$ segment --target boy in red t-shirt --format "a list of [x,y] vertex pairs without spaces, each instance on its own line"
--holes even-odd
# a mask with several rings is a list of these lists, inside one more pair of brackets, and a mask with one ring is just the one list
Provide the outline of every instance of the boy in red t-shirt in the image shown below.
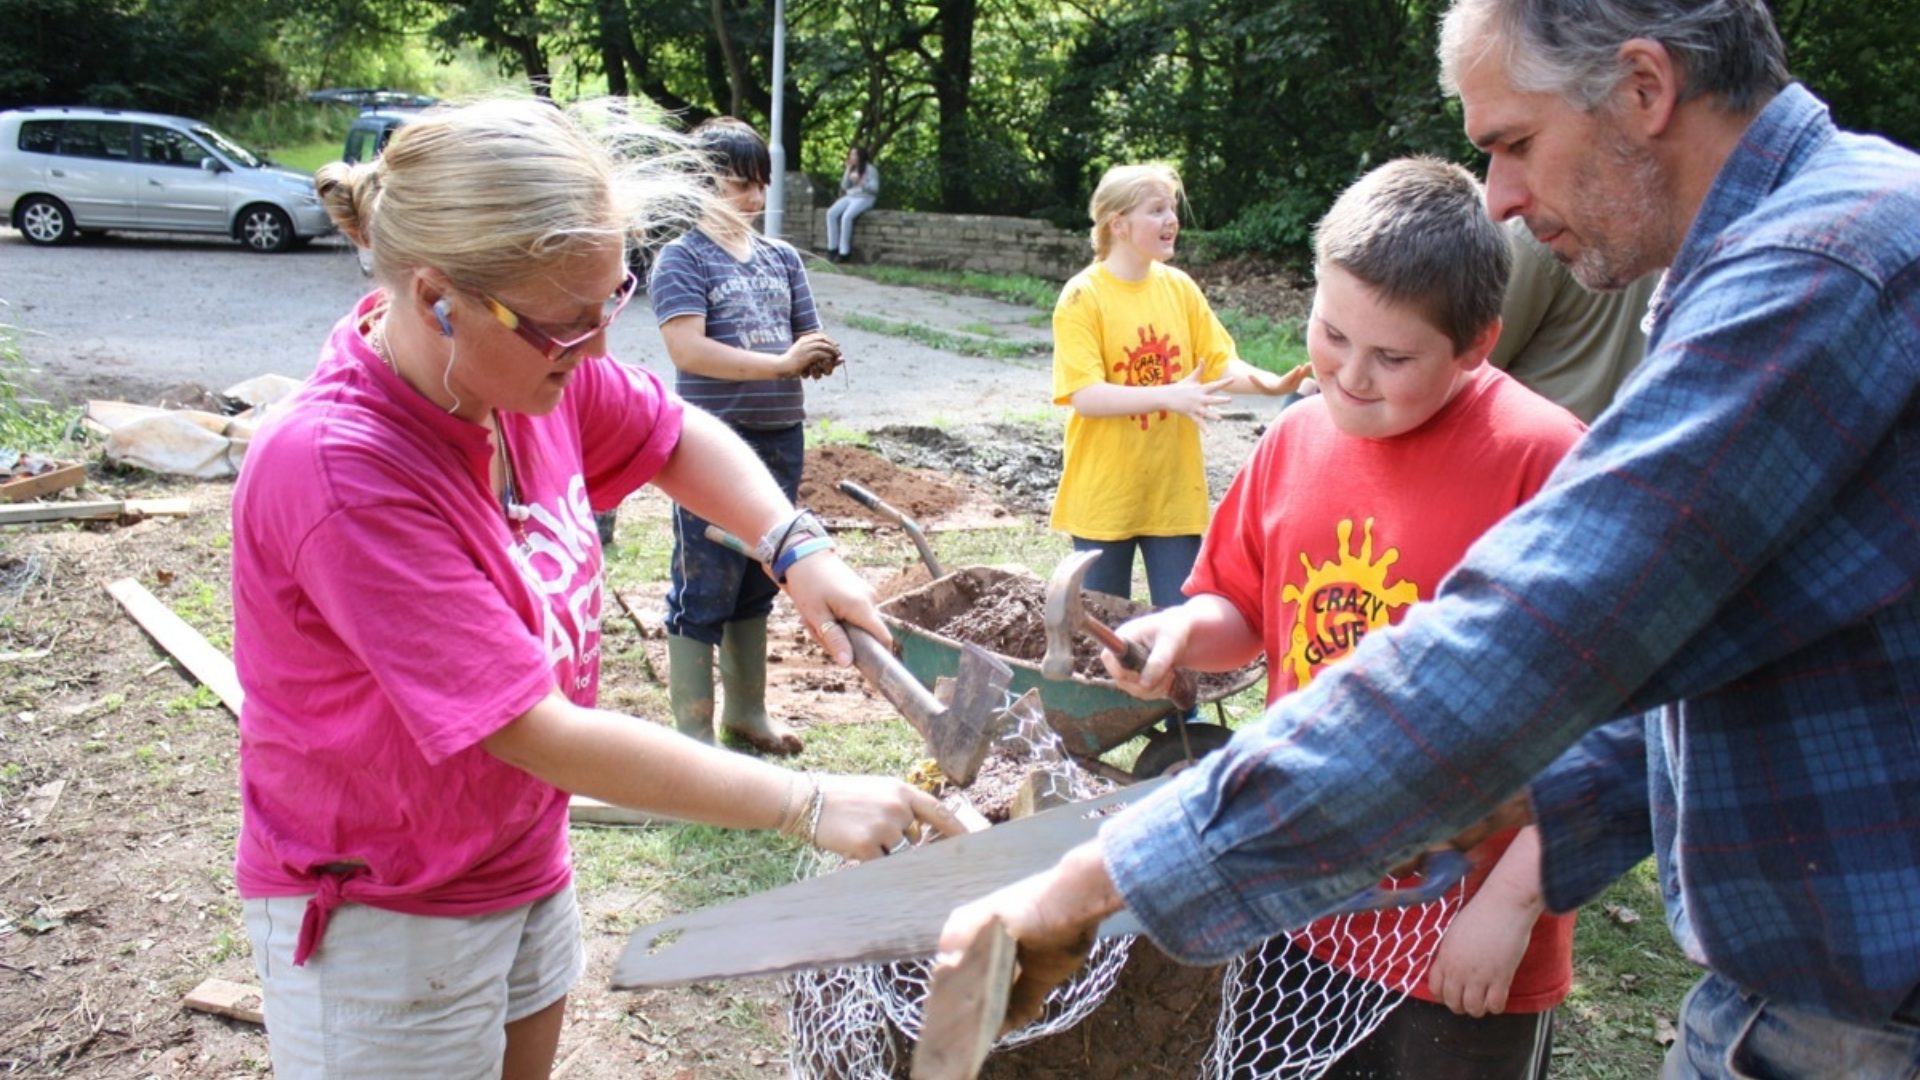
[[[1283,413],[1237,476],[1210,524],[1183,604],[1129,623],[1120,632],[1150,647],[1151,660],[1137,677],[1107,659],[1117,681],[1144,696],[1161,697],[1174,667],[1232,671],[1264,650],[1269,665],[1269,702],[1300,688],[1434,592],[1475,539],[1535,492],[1585,429],[1578,419],[1484,362],[1496,339],[1511,255],[1505,235],[1486,215],[1480,186],[1464,169],[1429,158],[1384,164],[1346,190],[1315,233],[1317,287],[1306,343],[1320,392]],[[1435,912],[1410,909],[1330,920],[1264,945],[1263,973],[1292,973],[1329,966],[1411,995],[1326,1076],[1529,1078],[1544,1076],[1554,1009],[1570,989],[1572,916],[1542,915],[1537,835],[1531,828],[1495,837],[1475,851],[1464,902],[1434,949]],[[1228,1075],[1262,1069],[1278,1049],[1258,1036],[1245,1039]],[[1246,997],[1286,1005],[1303,988],[1255,985]]]

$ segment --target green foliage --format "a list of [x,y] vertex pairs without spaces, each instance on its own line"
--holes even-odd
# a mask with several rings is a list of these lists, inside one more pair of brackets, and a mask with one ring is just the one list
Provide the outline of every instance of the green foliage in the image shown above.
[[78,408],[61,408],[29,395],[24,382],[28,370],[10,326],[0,323],[0,448],[22,453],[31,452],[53,457],[70,456],[76,445]]
[[1233,338],[1240,357],[1253,366],[1276,373],[1283,373],[1307,361],[1307,357],[1302,329],[1297,323],[1280,322],[1228,308],[1220,308],[1216,313]]

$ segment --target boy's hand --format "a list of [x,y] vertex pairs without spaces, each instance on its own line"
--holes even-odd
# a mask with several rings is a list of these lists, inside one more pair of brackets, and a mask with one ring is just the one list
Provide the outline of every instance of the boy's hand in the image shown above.
[[1456,1014],[1480,1017],[1505,1011],[1512,978],[1528,947],[1537,913],[1502,902],[1498,896],[1482,889],[1452,920],[1435,954],[1427,975],[1430,992]]
[[1218,407],[1231,403],[1232,397],[1223,389],[1233,381],[1231,377],[1207,382],[1200,381],[1198,368],[1184,379],[1160,389],[1161,407],[1188,417],[1197,422],[1203,423],[1218,419]]
[[1142,670],[1136,673],[1124,667],[1112,650],[1102,650],[1101,659],[1111,678],[1124,692],[1146,700],[1161,700],[1169,697],[1177,665],[1186,648],[1192,625],[1180,605],[1129,621],[1116,628],[1116,633],[1124,639],[1141,644],[1148,652],[1148,659]]
[[819,378],[830,374],[842,361],[840,346],[824,334],[816,331],[801,335],[782,355],[779,366],[780,376],[790,378]]

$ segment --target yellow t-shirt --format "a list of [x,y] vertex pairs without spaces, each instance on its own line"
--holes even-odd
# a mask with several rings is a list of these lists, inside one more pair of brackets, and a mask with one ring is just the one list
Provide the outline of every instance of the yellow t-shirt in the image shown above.
[[[1054,310],[1053,401],[1066,406],[1076,391],[1099,382],[1131,386],[1156,386],[1179,382],[1199,367],[1203,381],[1223,378],[1236,346],[1191,278],[1182,271],[1155,262],[1142,282],[1125,282],[1097,262],[1068,281]],[[1108,541],[1139,537],[1203,534],[1209,517],[1209,500],[1198,426],[1184,415],[1157,410],[1143,415],[1089,418],[1073,412],[1067,423],[1062,477],[1051,516],[1052,527],[1080,538]]]

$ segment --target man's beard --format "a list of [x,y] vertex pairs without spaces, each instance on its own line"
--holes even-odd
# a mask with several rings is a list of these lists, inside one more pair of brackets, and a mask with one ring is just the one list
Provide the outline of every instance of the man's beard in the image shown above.
[[1670,260],[1670,207],[1664,175],[1653,155],[1616,137],[1612,141],[1612,159],[1604,168],[1596,163],[1582,168],[1576,176],[1574,210],[1591,241],[1568,261],[1568,270],[1581,285],[1593,291],[1618,291]]

